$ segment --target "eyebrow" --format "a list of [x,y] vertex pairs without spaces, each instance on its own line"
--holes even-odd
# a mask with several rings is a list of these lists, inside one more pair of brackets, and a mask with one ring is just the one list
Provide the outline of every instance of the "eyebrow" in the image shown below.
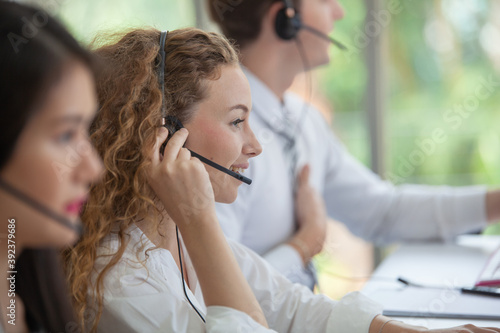
[[82,123],[91,125],[90,124],[94,118],[87,120],[86,120],[80,115],[70,115],[66,116],[63,116],[55,118],[52,121],[52,126],[57,126],[63,124],[69,124],[67,123],[78,125],[82,124]]
[[53,119],[52,123],[56,125],[56,124],[65,123],[69,123],[67,122],[74,123],[80,123],[83,121],[83,117],[79,115],[71,115],[69,116],[64,116],[58,117]]
[[239,109],[243,110],[246,113],[250,112],[249,111],[247,107],[248,106],[246,106],[242,104],[238,104],[238,105],[233,106],[228,110],[231,111]]

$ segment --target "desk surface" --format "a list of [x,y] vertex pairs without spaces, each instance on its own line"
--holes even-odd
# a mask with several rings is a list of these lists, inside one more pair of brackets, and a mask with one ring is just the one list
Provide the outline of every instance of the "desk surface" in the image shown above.
[[[407,244],[399,246],[396,251],[385,259],[376,270],[370,280],[363,289],[363,293],[387,307],[394,307],[398,301],[390,296],[405,288],[403,284],[397,281],[397,277],[402,277],[416,283],[428,286],[444,286],[442,290],[433,290],[439,293],[427,302],[428,306],[437,309],[442,305],[458,306],[457,298],[452,293],[454,287],[471,286],[475,283],[490,254],[500,245],[500,236],[460,236],[455,243],[445,244],[436,243],[418,244]],[[500,321],[488,321],[464,319],[445,319],[400,317],[395,319],[401,320],[410,324],[424,326],[430,328],[438,328],[451,327],[471,323],[478,326],[500,327]],[[489,298],[489,304],[494,306],[500,316],[500,298],[496,299]],[[422,288],[422,294],[429,291]],[[406,305],[399,301],[402,308]]]

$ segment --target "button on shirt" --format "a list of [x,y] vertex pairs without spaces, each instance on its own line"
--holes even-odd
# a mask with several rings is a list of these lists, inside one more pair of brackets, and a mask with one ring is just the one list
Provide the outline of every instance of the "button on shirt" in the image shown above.
[[[448,239],[458,234],[486,227],[485,197],[486,191],[484,186],[462,187],[436,187],[417,185],[395,186],[383,180],[351,156],[340,141],[336,138],[318,110],[309,105],[302,116],[305,101],[288,91],[283,98],[284,107],[293,114],[291,119],[301,122],[296,144],[298,158],[297,169],[307,163],[311,166],[310,183],[324,198],[329,216],[344,223],[356,235],[374,243],[381,244],[404,240]],[[283,106],[275,94],[247,69],[243,68],[251,87],[253,109],[250,116],[250,124],[264,151],[260,155],[250,160],[250,167],[244,174],[253,180],[251,186],[241,185],[236,201],[231,204],[217,204],[217,213],[223,229],[227,236],[247,246],[262,256],[283,274],[293,281],[308,285],[312,283],[311,278],[304,269],[301,257],[293,247],[284,244],[294,233],[296,229],[293,192],[289,178],[285,147],[287,140],[276,132],[282,127]]]
[[[230,308],[219,306],[205,306],[201,289],[187,251],[182,245],[188,277],[193,290],[186,288],[189,298],[206,319],[205,325],[189,304],[183,292],[181,275],[172,255],[168,250],[160,248],[153,249],[154,245],[139,228],[134,226],[127,231],[128,242],[125,252],[119,262],[111,268],[105,276],[103,290],[104,308],[98,327],[98,332],[188,332],[192,333],[201,332],[249,332],[301,332],[367,333],[372,319],[382,311],[381,306],[357,292],[348,294],[340,301],[333,301],[322,295],[315,295],[305,287],[298,284],[293,284],[280,274],[259,256],[247,248],[232,241],[229,244],[240,267],[255,295],[264,313],[270,329],[264,328],[245,313]],[[111,234],[103,242],[98,250],[98,258],[94,267],[96,272],[100,272],[110,260],[109,254],[115,254],[121,242],[116,234]]]

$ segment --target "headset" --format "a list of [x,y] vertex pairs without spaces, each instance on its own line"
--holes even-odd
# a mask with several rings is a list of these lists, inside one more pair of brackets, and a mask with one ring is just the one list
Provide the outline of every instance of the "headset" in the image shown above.
[[277,34],[281,39],[286,40],[291,40],[296,38],[300,29],[306,30],[316,35],[317,36],[330,42],[342,50],[347,50],[347,47],[341,43],[318,30],[302,23],[300,15],[293,6],[291,0],[282,0],[284,7],[277,12],[275,23],[275,30]]
[[69,219],[57,213],[26,194],[17,189],[10,184],[1,179],[0,180],[0,188],[7,192],[11,195],[42,214],[65,227],[75,232],[79,235],[81,235],[83,231],[83,227],[81,221],[78,219],[77,223],[72,223]]
[[[160,49],[159,53],[161,58],[158,75],[162,92],[162,126],[168,129],[169,133],[166,141],[162,145],[160,151],[162,154],[168,141],[175,132],[184,127],[178,118],[171,116],[167,116],[166,112],[164,96],[165,90],[164,83],[165,61],[165,43],[168,32],[166,31],[162,31],[160,37]],[[202,162],[220,171],[249,185],[252,183],[252,180],[246,177],[224,167],[190,150],[192,156],[196,157]]]

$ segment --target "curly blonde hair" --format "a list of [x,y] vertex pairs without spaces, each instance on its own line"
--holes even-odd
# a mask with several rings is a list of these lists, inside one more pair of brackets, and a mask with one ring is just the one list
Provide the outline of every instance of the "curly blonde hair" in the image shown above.
[[[153,29],[138,29],[111,38],[119,39],[100,47],[95,52],[103,61],[106,69],[97,76],[97,86],[100,109],[91,127],[91,138],[104,163],[105,174],[101,182],[91,187],[90,196],[82,215],[85,231],[77,244],[64,253],[65,265],[70,287],[78,317],[83,327],[95,332],[103,309],[102,287],[106,273],[120,260],[127,246],[126,230],[135,222],[148,217],[154,212],[153,226],[158,229],[162,207],[156,204],[155,197],[146,180],[146,170],[149,164],[147,154],[155,142],[161,121],[162,94],[158,80],[160,31]],[[169,32],[165,44],[165,102],[167,115],[174,115],[183,123],[189,122],[195,106],[207,96],[207,81],[219,79],[222,65],[237,65],[238,54],[230,43],[221,35],[190,28]],[[97,258],[97,250],[102,240],[116,229],[120,242],[119,248],[102,271],[97,273],[95,283],[89,278]],[[96,311],[95,315],[85,319],[88,310]],[[98,39],[97,44],[103,44]]]

